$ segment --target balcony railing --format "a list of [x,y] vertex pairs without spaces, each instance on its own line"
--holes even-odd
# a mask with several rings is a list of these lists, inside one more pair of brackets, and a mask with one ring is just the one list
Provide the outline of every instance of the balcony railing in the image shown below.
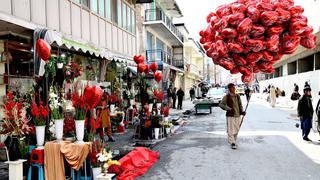
[[169,30],[175,34],[183,43],[183,36],[182,34],[172,22],[170,18],[167,16],[165,14],[162,10],[158,9],[149,9],[145,10],[145,22],[158,21],[162,21]]
[[146,50],[146,56],[148,61],[161,61],[166,63],[172,65],[172,55],[166,52],[161,49],[154,49],[150,50]]

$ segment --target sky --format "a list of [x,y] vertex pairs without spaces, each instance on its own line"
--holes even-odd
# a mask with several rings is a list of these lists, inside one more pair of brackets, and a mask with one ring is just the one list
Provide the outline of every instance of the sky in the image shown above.
[[[184,17],[174,21],[177,22],[185,22],[186,26],[190,33],[190,36],[196,39],[200,39],[199,38],[198,32],[206,26],[206,22],[205,18],[209,12],[214,11],[217,6],[236,1],[234,0],[176,0],[177,3],[181,10]],[[320,25],[320,0],[295,0],[295,4],[300,5],[305,9],[304,13],[308,18],[309,24],[313,25],[315,31],[319,31]]]

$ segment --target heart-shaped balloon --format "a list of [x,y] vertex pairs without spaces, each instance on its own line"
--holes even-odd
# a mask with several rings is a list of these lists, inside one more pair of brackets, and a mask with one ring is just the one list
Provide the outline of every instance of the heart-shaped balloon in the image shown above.
[[149,70],[150,69],[155,73],[158,69],[158,64],[155,62],[151,63],[151,65],[149,66]]
[[253,78],[253,75],[251,73],[248,75],[242,75],[241,79],[243,83],[248,83],[252,82]]
[[156,71],[154,74],[154,76],[155,80],[159,83],[162,79],[162,72],[160,71]]
[[36,43],[36,51],[39,57],[45,61],[48,61],[50,57],[51,53],[50,54],[51,49],[50,45],[44,40],[42,39],[38,39]]
[[144,63],[145,58],[143,57],[145,56],[139,55],[135,55],[133,58],[136,63],[136,64],[140,65],[138,64]]
[[86,103],[89,107],[91,109],[92,109],[97,106],[100,101],[103,94],[103,90],[99,87],[98,86],[94,86],[88,85],[84,90],[84,96]]
[[138,72],[141,73],[142,73],[146,71],[147,65],[146,65],[142,63],[141,63],[139,64],[138,65]]
[[146,67],[144,71],[145,74],[148,74],[150,71],[150,69],[148,65],[146,65]]

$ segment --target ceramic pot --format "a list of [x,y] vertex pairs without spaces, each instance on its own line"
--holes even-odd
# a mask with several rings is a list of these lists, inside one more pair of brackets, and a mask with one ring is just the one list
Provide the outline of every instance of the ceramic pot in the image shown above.
[[12,136],[10,139],[10,142],[8,150],[9,152],[9,157],[8,157],[10,161],[15,161],[20,159],[20,151],[19,140],[16,136]]
[[93,175],[93,179],[95,180],[99,180],[97,178],[97,176],[101,174],[102,170],[101,172],[101,167],[96,167],[92,168]]
[[64,119],[56,119],[55,121],[54,119],[55,125],[55,134],[57,141],[62,141],[63,135],[63,129],[64,123]]
[[35,126],[36,130],[36,135],[37,145],[37,149],[44,149],[44,148],[43,144],[44,146],[45,132],[45,126]]
[[160,128],[154,128],[155,139],[159,139],[159,132]]
[[84,132],[85,120],[75,120],[76,133],[77,143],[84,143],[83,139],[84,137]]
[[57,63],[57,67],[58,69],[62,69],[63,67],[63,63]]

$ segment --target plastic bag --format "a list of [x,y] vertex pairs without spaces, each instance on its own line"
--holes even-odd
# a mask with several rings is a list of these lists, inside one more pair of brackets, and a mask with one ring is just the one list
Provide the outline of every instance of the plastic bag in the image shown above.
[[250,39],[248,40],[247,40],[245,44],[247,48],[248,47],[251,51],[255,52],[258,52],[264,49],[264,42],[262,40]]
[[225,44],[222,40],[218,40],[216,43],[215,47],[220,57],[225,57],[229,54],[226,53],[228,53],[227,48]]
[[304,11],[304,8],[298,5],[296,6],[291,6],[289,9],[291,16],[294,17],[301,15]]
[[227,47],[229,51],[229,52],[238,53],[242,53],[244,49],[242,45],[238,43],[234,43],[236,42],[232,43],[228,43],[227,46]]
[[245,5],[241,3],[235,3],[231,5],[231,9],[232,13],[235,13],[233,14],[238,13],[245,13],[247,9]]
[[237,31],[235,29],[231,28],[226,28],[222,30],[221,33],[222,37],[227,38],[235,38],[237,35]]
[[245,34],[249,33],[251,31],[253,24],[251,23],[253,23],[251,19],[250,18],[246,18],[239,24],[237,29],[238,33]]
[[270,26],[277,22],[278,18],[278,14],[279,15],[276,11],[263,11],[265,12],[261,13],[260,17],[261,23],[265,26]]
[[228,16],[228,23],[233,26],[237,26],[242,22],[245,17],[246,16],[242,13],[235,13],[237,14],[232,14]]
[[249,7],[248,7],[247,11],[247,15],[253,22],[257,22],[259,19],[260,15],[260,11],[256,8],[252,6],[251,6]]
[[279,35],[282,34],[285,29],[283,26],[273,26],[269,28],[267,32],[269,36],[275,35]]
[[263,35],[265,31],[266,30],[264,26],[258,25],[253,25],[251,29],[251,32],[250,33],[252,37],[259,37]]
[[270,3],[263,2],[259,2],[258,4],[257,2],[256,8],[260,11],[273,11],[274,9],[274,5]]
[[278,14],[278,22],[277,20],[276,24],[283,24],[290,20],[291,16],[290,12],[282,8],[276,8],[276,10],[275,10]]
[[312,49],[316,48],[316,39],[317,39],[316,35],[312,34],[308,34],[310,35],[301,38],[300,42],[301,46],[306,47],[304,48]]
[[278,52],[279,50],[279,35],[273,35],[266,41],[265,45],[266,43],[266,49],[272,52]]
[[236,64],[240,66],[246,65],[247,64],[246,60],[242,57],[242,55],[237,54],[233,54],[233,58],[235,63]]
[[259,52],[251,52],[253,53],[249,53],[247,56],[246,61],[247,63],[251,63],[256,62],[263,58],[263,55]]

